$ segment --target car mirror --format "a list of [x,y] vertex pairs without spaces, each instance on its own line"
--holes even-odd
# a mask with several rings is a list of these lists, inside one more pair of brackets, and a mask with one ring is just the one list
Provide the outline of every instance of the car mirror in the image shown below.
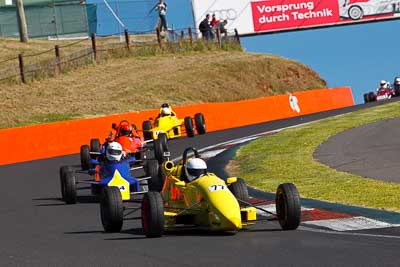
[[112,123],[112,129],[115,129],[117,125],[115,124],[117,123]]
[[186,185],[187,184],[183,181],[179,181],[175,183],[175,185],[181,187],[185,187]]
[[100,164],[98,160],[94,159],[91,159],[90,161],[91,165],[99,165]]

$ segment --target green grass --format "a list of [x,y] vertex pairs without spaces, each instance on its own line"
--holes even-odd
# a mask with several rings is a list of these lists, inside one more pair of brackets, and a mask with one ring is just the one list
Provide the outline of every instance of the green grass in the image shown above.
[[228,166],[228,171],[233,175],[244,177],[249,185],[268,192],[274,192],[279,183],[290,182],[295,183],[302,197],[338,203],[395,211],[400,211],[400,184],[380,181],[335,170],[318,162],[312,156],[317,147],[330,137],[345,130],[381,120],[386,120],[400,116],[400,102],[393,103],[330,118],[314,123],[296,128],[288,129],[271,136],[261,138],[241,148]]

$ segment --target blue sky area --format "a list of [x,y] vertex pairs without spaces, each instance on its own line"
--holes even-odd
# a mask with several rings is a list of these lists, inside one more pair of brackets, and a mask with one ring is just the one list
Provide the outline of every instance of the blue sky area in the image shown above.
[[[400,76],[400,56],[399,52],[400,42],[400,20],[395,20],[384,22],[310,30],[266,35],[242,38],[242,44],[247,52],[271,53],[299,61],[309,66],[321,75],[330,87],[351,86],[356,104],[363,102],[363,93],[375,89],[381,79],[388,80],[392,83],[396,75]],[[186,27],[193,22],[190,0],[167,0],[169,9],[167,16],[169,27],[173,24],[175,28]]]

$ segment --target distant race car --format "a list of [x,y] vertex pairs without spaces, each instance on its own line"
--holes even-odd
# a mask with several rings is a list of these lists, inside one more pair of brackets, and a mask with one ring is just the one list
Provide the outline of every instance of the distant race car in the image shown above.
[[155,158],[161,162],[164,160],[164,153],[170,150],[166,138],[161,138],[152,142],[146,141],[142,141],[136,131],[136,127],[134,124],[130,124],[128,120],[122,120],[117,126],[116,122],[112,124],[112,128],[116,133],[111,132],[106,138],[104,143],[102,145],[99,139],[94,138],[90,140],[90,145],[82,145],[80,149],[81,166],[84,171],[90,168],[90,159],[97,159],[100,155],[104,155],[106,145],[114,141],[115,141],[121,144],[126,157],[135,157],[131,162],[136,164],[143,165],[145,161],[148,157],[147,152],[153,149]]
[[[142,194],[148,191],[148,187],[152,190],[157,190],[161,185],[157,184],[157,178],[152,181],[151,177],[157,177],[159,170],[159,165],[157,160],[148,160],[143,167],[145,171],[145,176],[139,177],[132,176],[131,172],[139,168],[131,168],[130,165],[136,159],[133,157],[127,158],[121,157],[121,160],[115,161],[111,161],[102,156],[97,159],[91,159],[91,167],[87,170],[83,170],[78,166],[62,166],[60,169],[60,179],[62,199],[68,204],[75,204],[77,201],[77,191],[82,188],[77,187],[78,184],[89,185],[93,195],[98,195],[107,187],[113,186],[115,188],[120,191],[120,195],[121,201],[129,201],[132,194]],[[112,143],[109,146],[116,144]]]
[[[278,220],[283,230],[295,230],[300,224],[300,204],[299,193],[292,183],[279,184],[276,195],[276,214],[250,203],[246,184],[242,179],[234,177],[228,178],[226,182],[215,175],[204,170],[197,170],[191,169],[193,164],[199,161],[199,153],[193,148],[188,148],[184,151],[182,162],[176,166],[171,160],[164,163],[159,174],[158,180],[163,182],[163,186],[160,192],[152,191],[145,193],[141,202],[141,217],[143,230],[147,237],[161,237],[165,229],[185,226],[205,228],[211,231],[238,231],[245,227],[260,221],[269,221]],[[104,191],[100,205],[103,227],[106,232],[117,232],[122,229],[124,216],[123,212],[126,208],[121,201],[121,192],[116,188],[110,187]],[[258,209],[271,215],[257,221],[256,209]],[[194,153],[193,157],[189,158],[190,152]]]
[[383,88],[378,90],[377,93],[371,92],[364,94],[364,102],[366,103],[370,102],[386,100],[390,99],[394,96],[396,96],[395,90],[391,87],[390,86],[387,88]]
[[[160,109],[159,113],[153,124],[150,120],[144,121],[142,125],[143,133],[145,140],[156,140],[160,138],[165,139],[172,139],[176,138],[181,137],[184,131],[188,137],[193,137],[195,134],[195,128],[193,124],[193,120],[189,115],[183,119],[178,119],[176,114],[168,104],[163,104]],[[206,126],[204,117],[202,113],[197,113],[194,117],[195,124],[198,134],[206,134]]]
[[394,92],[395,90],[395,95],[398,96],[400,96],[400,77],[396,77],[394,78],[393,87]]
[[347,0],[343,1],[340,5],[340,16],[346,19],[359,20],[366,16],[381,15],[399,12],[400,6],[400,0]]

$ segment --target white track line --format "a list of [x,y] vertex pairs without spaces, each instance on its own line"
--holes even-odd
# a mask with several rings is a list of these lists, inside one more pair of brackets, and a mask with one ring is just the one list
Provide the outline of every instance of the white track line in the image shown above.
[[396,225],[376,220],[360,216],[359,217],[345,218],[332,219],[324,220],[309,221],[303,222],[304,225],[309,226],[316,226],[328,228],[332,230],[341,232],[346,231],[353,231],[360,230],[375,229],[395,227],[400,226],[400,225]]

